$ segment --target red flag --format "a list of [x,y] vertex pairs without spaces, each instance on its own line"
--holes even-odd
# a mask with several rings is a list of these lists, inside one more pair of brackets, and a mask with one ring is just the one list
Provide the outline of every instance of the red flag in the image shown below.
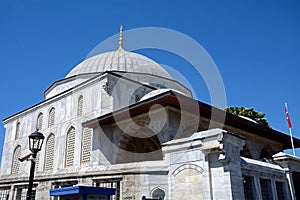
[[288,127],[291,128],[292,128],[291,120],[290,119],[288,111],[287,103],[285,103],[285,111],[288,124]]

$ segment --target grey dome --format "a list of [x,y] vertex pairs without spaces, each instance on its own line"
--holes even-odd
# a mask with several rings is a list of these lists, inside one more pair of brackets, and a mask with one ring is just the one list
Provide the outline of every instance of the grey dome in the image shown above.
[[66,78],[76,75],[90,73],[98,73],[108,71],[116,71],[131,72],[149,74],[167,78],[172,79],[172,78],[165,69],[154,61],[142,55],[136,53],[124,51],[120,51],[116,51],[108,52],[96,55],[85,60],[79,64],[74,68],[67,74]]

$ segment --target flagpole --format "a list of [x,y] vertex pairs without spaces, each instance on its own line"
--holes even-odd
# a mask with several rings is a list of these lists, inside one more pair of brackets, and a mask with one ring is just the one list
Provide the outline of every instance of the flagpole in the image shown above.
[[288,111],[288,106],[286,101],[285,103],[285,112],[288,124],[290,134],[292,147],[294,157],[295,155],[296,157],[294,146],[292,132],[291,128],[292,130],[292,125]]
[[289,129],[291,140],[292,147],[293,153],[293,155],[296,156],[295,153],[294,145],[293,140],[292,131],[290,127]]

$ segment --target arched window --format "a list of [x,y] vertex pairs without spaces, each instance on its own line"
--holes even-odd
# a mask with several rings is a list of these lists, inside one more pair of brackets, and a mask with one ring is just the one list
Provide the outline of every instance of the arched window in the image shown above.
[[158,188],[156,189],[152,192],[152,198],[155,199],[159,199],[164,200],[165,196],[165,193],[162,189]]
[[53,170],[54,153],[55,141],[55,135],[51,133],[48,138],[46,142],[46,148],[45,150],[46,154],[45,154],[44,169],[45,171],[49,170]]
[[43,117],[43,113],[39,113],[38,117],[37,118],[37,123],[36,128],[37,130],[41,130],[42,129]]
[[83,163],[88,163],[90,161],[91,151],[92,134],[92,129],[88,128],[84,128],[83,130],[82,139],[82,144],[81,161]]
[[20,122],[17,122],[16,127],[15,136],[15,140],[19,139],[20,133]]
[[55,108],[51,108],[50,112],[49,112],[48,127],[50,127],[54,125],[55,121]]
[[11,173],[14,174],[18,173],[19,171],[20,165],[20,161],[18,159],[20,156],[21,151],[21,147],[19,144],[15,149],[13,155],[12,164]]
[[77,115],[78,117],[82,116],[83,112],[83,97],[81,94],[78,99],[78,104]]
[[75,129],[76,128],[72,127],[68,130],[66,142],[66,152],[65,165],[66,167],[73,166],[74,162],[74,155],[75,139]]

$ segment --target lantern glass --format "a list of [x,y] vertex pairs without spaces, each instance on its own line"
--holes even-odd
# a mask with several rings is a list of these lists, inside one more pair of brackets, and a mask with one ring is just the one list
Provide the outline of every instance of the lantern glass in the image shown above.
[[37,131],[36,131],[30,135],[29,138],[29,149],[34,153],[36,153],[41,150],[44,138],[43,134]]

